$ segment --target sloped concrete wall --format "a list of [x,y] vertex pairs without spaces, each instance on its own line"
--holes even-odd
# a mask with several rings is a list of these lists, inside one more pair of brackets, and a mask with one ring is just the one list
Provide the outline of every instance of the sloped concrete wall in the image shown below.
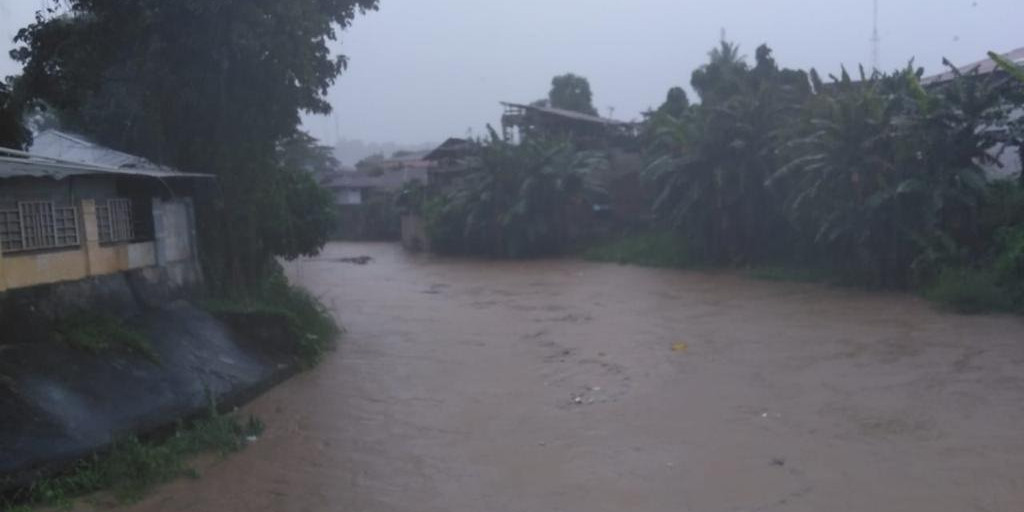
[[158,363],[127,353],[113,352],[95,355],[75,350],[61,343],[40,338],[15,344],[0,345],[0,490],[21,484],[97,450],[126,434],[150,431],[207,409],[211,396],[223,404],[242,400],[259,390],[290,375],[297,366],[294,360],[269,347],[241,338],[220,321],[182,300],[135,316],[132,322],[148,336],[158,357]]

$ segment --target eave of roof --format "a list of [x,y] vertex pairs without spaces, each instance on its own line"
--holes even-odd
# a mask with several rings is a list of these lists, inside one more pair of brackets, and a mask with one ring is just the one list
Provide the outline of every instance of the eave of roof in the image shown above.
[[627,126],[633,124],[628,122],[605,118],[601,117],[568,110],[549,107],[544,107],[514,103],[506,102],[500,102],[504,106],[525,109],[559,117],[595,124],[599,124],[607,126]]
[[41,159],[0,156],[0,178],[32,177],[39,178],[48,178],[58,180],[73,176],[86,176],[137,177],[157,179],[189,178],[198,179],[214,179],[215,175],[207,174],[173,172],[160,170],[140,169],[120,169],[52,161]]
[[69,162],[57,159],[37,156],[18,150],[0,147],[0,178],[12,178],[23,177],[46,178],[58,180],[73,176],[87,176],[136,177],[158,179],[187,178],[198,179],[215,179],[214,174],[186,173],[164,169],[136,168],[119,168],[97,165]]

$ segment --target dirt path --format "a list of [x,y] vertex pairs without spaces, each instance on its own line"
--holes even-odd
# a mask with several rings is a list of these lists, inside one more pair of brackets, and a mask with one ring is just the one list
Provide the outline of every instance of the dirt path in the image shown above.
[[[407,256],[390,244],[335,244],[319,259],[290,265],[289,273],[327,300],[350,330],[342,349],[316,370],[280,386],[249,407],[269,425],[265,437],[244,452],[204,468],[201,480],[174,482],[129,511],[593,512],[606,511],[726,512],[793,511],[1021,512],[1024,508],[1024,321],[1010,317],[962,317],[940,314],[913,297],[744,280],[734,277],[560,261],[517,263],[462,262]],[[338,262],[339,258],[365,255],[375,259],[366,265]]]

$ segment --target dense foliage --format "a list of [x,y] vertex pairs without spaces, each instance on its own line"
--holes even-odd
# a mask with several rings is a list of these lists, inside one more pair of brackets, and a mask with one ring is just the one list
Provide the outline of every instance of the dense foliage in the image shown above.
[[597,111],[593,105],[592,93],[589,81],[584,77],[570,73],[553,78],[549,95],[549,105],[554,108],[569,110],[591,115],[597,115]]
[[95,138],[98,142],[186,170],[217,173],[221,192],[215,200],[203,201],[198,215],[209,281],[224,288],[243,288],[266,271],[270,255],[290,257],[317,252],[326,237],[322,220],[329,203],[312,181],[281,156],[282,147],[308,145],[308,140],[297,138],[300,112],[325,113],[331,111],[324,94],[346,65],[345,57],[332,57],[328,46],[339,28],[346,28],[358,12],[376,7],[376,0],[300,0],[285,2],[270,0],[63,0],[69,15],[38,16],[37,21],[19,32],[16,39],[21,45],[11,55],[25,66],[22,81],[31,98],[56,110],[64,126]]
[[24,149],[32,135],[22,123],[23,114],[20,102],[15,99],[14,80],[0,81],[0,146],[17,149]]
[[825,269],[846,281],[875,286],[935,286],[946,298],[957,294],[949,290],[969,289],[980,304],[1024,304],[1022,261],[1024,250],[1024,194],[1017,185],[990,182],[983,167],[996,165],[998,151],[1019,149],[1024,131],[1012,113],[1024,105],[1023,87],[1000,74],[962,74],[952,67],[952,80],[922,85],[922,71],[911,67],[890,74],[862,72],[857,80],[845,72],[826,83],[816,73],[779,69],[766,46],[757,49],[755,66],[748,66],[735,47],[725,42],[710,53],[710,62],[693,73],[692,85],[703,101],[687,108],[671,101],[649,116],[644,132],[648,163],[646,175],[661,193],[652,204],[660,222],[685,236],[690,256],[709,264],[786,265]]
[[752,68],[740,59],[735,46],[725,43],[711,54],[711,62],[693,73],[693,84],[703,102],[676,115],[658,114],[652,120],[647,143],[649,160],[647,175],[660,192],[652,206],[663,221],[682,230],[705,259],[731,263],[744,263],[769,257],[788,247],[793,235],[765,182],[778,164],[776,149],[783,132],[797,117],[799,104],[810,92],[805,73],[778,69],[766,46],[758,50],[756,66]]
[[591,178],[591,172],[606,164],[603,155],[590,152],[577,152],[571,145],[534,138],[517,145],[506,142],[492,131],[489,139],[483,142],[470,168],[458,181],[422,201],[433,249],[445,253],[514,257],[527,257],[556,253],[564,249],[574,236],[574,220],[589,214],[593,200],[603,193]]

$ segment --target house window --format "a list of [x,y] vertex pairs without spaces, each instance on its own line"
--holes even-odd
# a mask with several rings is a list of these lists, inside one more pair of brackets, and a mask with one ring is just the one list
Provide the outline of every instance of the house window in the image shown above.
[[79,226],[77,211],[75,207],[57,207],[52,202],[42,201],[33,201],[29,202],[17,202],[16,209],[0,210],[0,249],[4,252],[12,252],[66,248],[80,245]]
[[102,203],[98,203],[96,210],[97,214],[97,221],[100,238],[100,242],[104,244],[129,242],[134,239],[134,227],[131,201],[127,199],[110,199]]
[[17,209],[13,210],[0,210],[0,250],[7,252],[21,250],[23,246],[21,232],[20,212]]

